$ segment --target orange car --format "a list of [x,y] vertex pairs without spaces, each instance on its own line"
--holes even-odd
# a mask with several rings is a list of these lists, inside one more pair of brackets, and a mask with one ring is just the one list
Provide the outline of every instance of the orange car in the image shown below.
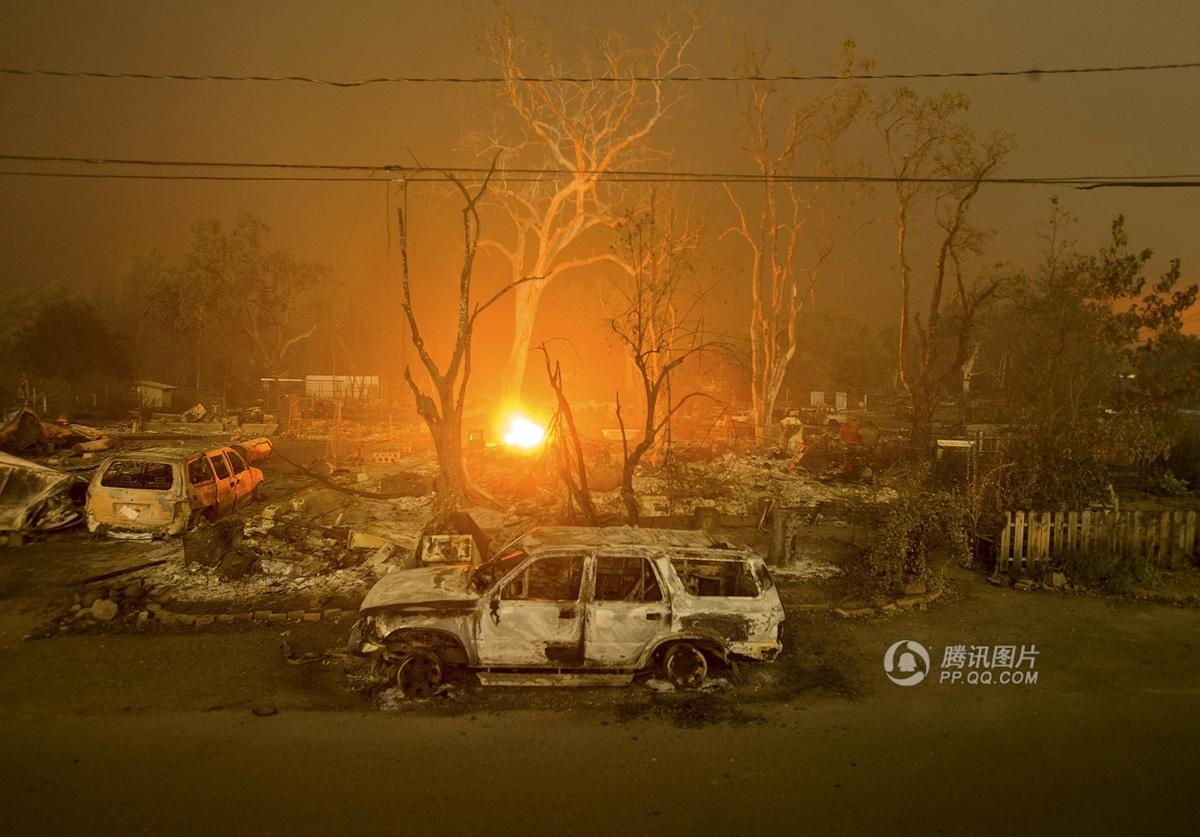
[[89,531],[121,538],[149,538],[180,534],[202,518],[216,519],[257,499],[264,478],[261,470],[248,464],[240,452],[228,446],[213,448],[153,448],[107,458],[97,469],[88,488],[86,518]]

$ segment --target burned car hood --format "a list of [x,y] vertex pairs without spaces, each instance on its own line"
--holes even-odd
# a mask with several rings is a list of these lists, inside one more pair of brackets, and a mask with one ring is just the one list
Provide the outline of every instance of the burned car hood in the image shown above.
[[374,609],[435,604],[460,603],[465,606],[471,605],[478,600],[478,595],[468,587],[470,565],[448,565],[450,566],[428,567],[393,571],[382,577],[367,594],[360,607],[361,612]]

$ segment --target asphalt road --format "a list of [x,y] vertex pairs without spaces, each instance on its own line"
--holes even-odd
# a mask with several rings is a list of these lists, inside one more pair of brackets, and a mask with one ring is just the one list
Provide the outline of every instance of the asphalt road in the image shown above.
[[[278,630],[72,636],[0,646],[0,811],[10,834],[877,834],[1167,834],[1191,831],[1200,813],[1200,611],[1111,600],[998,590],[967,574],[952,577],[951,592],[927,611],[856,622],[807,613],[791,619],[789,654],[733,691],[709,695],[654,694],[644,687],[603,690],[477,690],[384,713],[346,688],[340,665],[291,666],[280,657]],[[899,638],[925,643],[938,669],[945,645],[1037,643],[1039,681],[1029,686],[939,683],[936,675],[909,689],[889,683],[882,668],[883,649]],[[295,648],[329,648],[339,637],[339,626],[293,628]]]

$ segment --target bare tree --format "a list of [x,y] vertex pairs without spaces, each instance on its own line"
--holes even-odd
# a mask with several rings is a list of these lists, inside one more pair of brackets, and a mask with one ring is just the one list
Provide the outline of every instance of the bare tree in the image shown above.
[[632,480],[645,455],[654,449],[660,434],[686,401],[703,394],[693,391],[675,400],[670,393],[671,375],[690,358],[719,343],[707,337],[697,309],[704,294],[697,291],[688,300],[685,285],[691,272],[690,255],[698,242],[698,230],[685,222],[678,222],[672,210],[661,217],[652,198],[648,211],[630,219],[624,226],[620,239],[621,262],[627,266],[626,282],[617,283],[615,311],[608,324],[627,354],[636,372],[644,407],[640,437],[631,444],[618,392],[615,409],[622,436],[623,463],[620,492],[629,523],[637,525],[640,515]]
[[[449,172],[444,173],[457,189],[463,200],[462,216],[463,256],[459,275],[455,341],[449,360],[443,370],[429,352],[412,303],[408,241],[408,220],[405,208],[397,208],[401,277],[401,305],[408,323],[411,341],[432,385],[433,395],[428,394],[414,379],[408,365],[404,369],[405,379],[414,395],[417,411],[427,425],[433,438],[439,466],[437,496],[434,512],[435,521],[462,506],[466,500],[468,484],[462,453],[462,422],[465,394],[471,371],[471,346],[473,331],[477,318],[506,293],[519,285],[521,280],[504,286],[484,302],[472,305],[471,296],[472,275],[480,236],[479,202],[487,190],[496,165],[493,159],[492,168],[477,189],[472,191]],[[407,179],[402,184],[402,206],[407,207]]]
[[838,142],[853,123],[865,99],[864,88],[852,78],[855,69],[854,44],[846,43],[840,68],[841,78],[827,90],[803,102],[783,102],[776,83],[762,80],[766,49],[746,48],[745,74],[753,78],[739,90],[738,104],[745,134],[744,149],[762,176],[757,218],[753,217],[749,200],[737,198],[728,183],[724,188],[737,216],[737,223],[723,234],[737,236],[746,244],[750,255],[749,284],[752,302],[749,332],[751,371],[751,402],[757,443],[768,444],[773,437],[773,419],[777,399],[798,347],[797,320],[804,306],[813,298],[818,278],[829,262],[843,230],[843,220],[862,192],[831,181],[796,182],[793,178],[802,164],[812,165],[815,175],[833,176],[839,173],[835,154]]
[[550,425],[550,436],[557,454],[559,472],[571,499],[577,505],[589,525],[596,525],[598,518],[589,487],[586,464],[581,440],[574,418],[574,413],[565,392],[561,364],[552,361],[546,344],[542,343],[537,348],[543,353],[548,380],[556,396],[557,408]]
[[[520,29],[510,6],[500,3],[498,22],[486,29],[485,46],[506,80],[501,100],[518,125],[518,137],[510,142],[489,141],[490,152],[503,151],[507,167],[522,166],[540,172],[538,178],[500,177],[494,189],[512,226],[511,238],[485,242],[510,264],[513,282],[526,277],[539,277],[522,285],[515,293],[514,337],[505,377],[506,394],[519,397],[541,297],[548,283],[564,273],[613,258],[606,245],[589,252],[584,247],[594,234],[615,224],[622,194],[621,186],[605,179],[617,168],[664,157],[650,149],[647,142],[675,100],[665,91],[661,79],[684,67],[684,55],[702,22],[689,11],[680,24],[665,20],[647,47],[631,47],[613,32],[600,39],[595,56],[585,57],[583,75],[570,80],[540,44],[536,29]],[[601,76],[619,81],[588,81]]]
[[[995,132],[980,140],[963,117],[970,100],[962,94],[948,92],[925,98],[902,86],[873,105],[872,119],[885,145],[894,189],[897,262],[901,288],[897,344],[899,381],[913,401],[910,442],[916,452],[927,455],[938,394],[957,379],[972,350],[972,334],[979,307],[995,294],[1002,280],[1000,274],[967,278],[963,262],[980,254],[990,234],[969,224],[970,211],[983,183],[1016,148],[1015,138],[1008,132]],[[928,202],[937,230],[935,255],[929,270],[930,288],[926,318],[912,310],[911,300],[914,276],[910,246],[914,216],[923,200]],[[953,306],[943,302],[947,280],[953,283]],[[954,352],[947,362],[940,355],[948,342]]]

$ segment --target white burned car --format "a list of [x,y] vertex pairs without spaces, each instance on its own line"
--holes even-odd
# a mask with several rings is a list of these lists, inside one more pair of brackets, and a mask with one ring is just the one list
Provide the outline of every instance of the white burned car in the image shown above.
[[716,542],[704,532],[628,528],[541,527],[525,536],[516,550],[481,565],[451,565],[392,571],[368,592],[349,640],[352,654],[380,653],[397,664],[397,683],[408,696],[427,696],[441,683],[446,665],[471,667],[484,683],[517,673],[534,674],[533,682],[554,682],[566,675],[607,673],[628,682],[636,671],[656,667],[678,687],[696,687],[706,678],[709,660],[772,660],[779,654],[784,611],[764,561],[750,550]]

